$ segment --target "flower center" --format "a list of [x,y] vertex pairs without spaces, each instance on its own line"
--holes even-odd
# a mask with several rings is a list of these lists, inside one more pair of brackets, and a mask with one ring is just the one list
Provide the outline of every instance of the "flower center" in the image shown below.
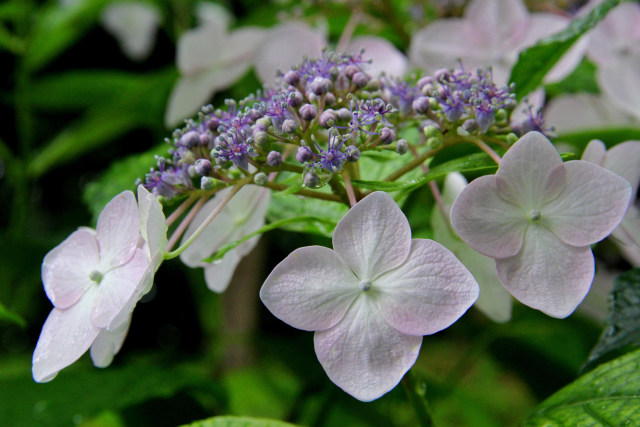
[[540,220],[541,216],[541,212],[539,210],[535,209],[534,209],[530,211],[529,215],[529,219],[534,222]]
[[103,278],[103,274],[100,271],[94,270],[89,274],[90,281],[91,280],[99,284]]
[[363,292],[369,291],[372,287],[372,283],[370,280],[366,279],[360,282],[359,287]]

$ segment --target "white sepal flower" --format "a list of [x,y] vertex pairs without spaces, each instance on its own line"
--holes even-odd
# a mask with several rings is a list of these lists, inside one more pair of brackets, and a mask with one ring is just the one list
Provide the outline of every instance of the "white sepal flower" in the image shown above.
[[480,294],[474,306],[495,322],[506,322],[511,318],[512,298],[502,285],[498,276],[494,260],[476,251],[460,239],[452,229],[449,212],[454,201],[467,185],[466,179],[459,173],[451,173],[446,176],[442,193],[442,203],[447,214],[446,218],[437,206],[433,211],[431,222],[434,234],[434,239],[451,251],[470,271],[478,283],[480,290]]
[[469,184],[454,203],[451,213],[452,224],[458,235],[474,249],[495,259],[499,277],[506,289],[518,300],[553,317],[563,318],[571,314],[587,294],[594,277],[594,261],[590,246],[608,236],[622,219],[629,203],[631,192],[630,184],[615,174],[589,162],[577,160],[564,163],[549,140],[540,133],[530,132],[521,138],[507,151],[495,175],[480,177]]
[[[154,262],[150,261],[150,252],[141,234],[140,213],[133,192],[125,191],[110,201],[99,216],[96,230],[81,227],[45,256],[42,267],[42,278],[45,290],[54,307],[44,325],[33,356],[33,378],[39,382],[46,382],[54,378],[60,370],[74,362],[92,346],[91,354],[95,365],[100,367],[107,366],[121,345],[129,325],[130,315],[136,302],[151,286],[153,273],[161,261],[158,256]],[[148,203],[145,233],[154,235],[155,242],[162,242],[163,238],[156,235],[162,232],[164,217],[156,199]],[[164,230],[166,240],[166,224]]]
[[613,231],[612,235],[620,244],[625,254],[634,265],[640,265],[640,261],[637,254],[640,249],[640,208],[637,203],[638,191],[640,184],[640,141],[627,141],[616,145],[607,151],[605,144],[598,140],[593,140],[588,145],[583,154],[582,159],[599,165],[619,175],[631,184],[632,192],[631,198],[632,202],[620,225]]
[[436,242],[424,239],[412,239],[408,221],[391,197],[385,193],[375,192],[356,204],[337,225],[333,237],[334,250],[318,246],[305,247],[295,250],[270,273],[260,292],[261,300],[275,316],[296,328],[315,332],[314,343],[317,357],[330,379],[347,393],[362,401],[371,401],[392,390],[416,361],[423,336],[437,332],[451,325],[471,306],[478,296],[478,286],[471,275],[452,253]]
[[134,61],[141,61],[147,58],[152,50],[160,21],[160,14],[156,7],[147,2],[116,2],[108,4],[103,11],[101,18],[102,24],[115,38],[118,42],[124,54]]
[[[188,266],[194,268],[202,266],[205,270],[205,279],[209,289],[215,292],[223,292],[227,287],[240,260],[254,248],[258,241],[260,236],[256,236],[244,242],[225,254],[222,260],[210,263],[201,262],[207,258],[225,245],[235,241],[259,229],[264,225],[266,212],[270,201],[270,190],[253,185],[246,185],[236,194],[220,212],[216,218],[207,226],[199,237],[180,255],[180,259]],[[206,203],[194,218],[184,235],[183,242],[187,240],[221,202],[231,189],[227,188],[218,192],[215,197]]]

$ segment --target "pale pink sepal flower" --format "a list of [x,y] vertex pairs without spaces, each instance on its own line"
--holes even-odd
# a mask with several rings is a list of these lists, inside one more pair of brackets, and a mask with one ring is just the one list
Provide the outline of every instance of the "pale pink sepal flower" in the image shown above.
[[451,173],[446,176],[441,197],[446,216],[437,207],[433,210],[431,221],[435,240],[451,251],[469,270],[478,283],[480,290],[479,296],[474,306],[492,320],[501,323],[506,322],[511,319],[512,303],[513,298],[502,285],[498,276],[494,260],[474,250],[457,236],[451,225],[449,212],[454,201],[467,185],[465,177],[459,173]]
[[[472,70],[479,67],[492,67],[494,80],[499,86],[507,83],[512,66],[516,63],[519,52],[534,44],[540,39],[562,30],[568,25],[569,19],[558,15],[546,13],[536,13],[530,14],[521,0],[472,0],[466,7],[463,18],[449,18],[436,20],[414,35],[411,42],[409,57],[412,64],[424,70],[432,72],[439,68],[458,67],[460,58],[466,69]],[[579,42],[556,64],[545,78],[547,82],[560,80],[569,74],[579,63],[586,47],[585,42]]]
[[623,252],[634,265],[640,265],[640,261],[637,256],[640,245],[640,208],[636,202],[640,180],[640,141],[627,141],[616,145],[608,150],[602,141],[594,140],[588,144],[583,154],[582,159],[599,165],[619,175],[631,184],[632,192],[631,198],[632,202],[620,225],[613,231],[612,235],[619,243]]
[[553,317],[563,318],[571,314],[587,294],[594,276],[594,261],[590,246],[608,236],[622,220],[629,204],[631,189],[629,183],[615,174],[592,163],[579,160],[563,163],[551,142],[540,133],[530,132],[518,140],[506,153],[496,174],[478,178],[469,184],[454,203],[451,213],[452,224],[460,237],[476,250],[495,259],[499,277],[506,289],[518,300]]
[[294,251],[271,272],[260,290],[261,300],[274,315],[294,327],[315,332],[314,343],[317,357],[330,379],[347,393],[362,401],[371,401],[392,390],[416,361],[422,341],[422,336],[435,333],[451,325],[471,306],[478,296],[478,285],[465,267],[443,246],[431,240],[411,238],[410,226],[405,216],[390,196],[382,192],[374,192],[355,205],[338,224],[333,235],[334,250],[318,246],[303,247]]
[[406,56],[387,40],[380,37],[372,36],[360,36],[353,38],[346,49],[347,53],[358,54],[364,49],[363,59],[371,60],[371,64],[365,70],[373,77],[377,77],[383,72],[390,76],[403,77],[408,69],[408,60]]
[[[180,255],[180,259],[188,266],[193,268],[202,267],[205,271],[205,280],[209,288],[215,292],[224,292],[227,287],[240,260],[254,248],[258,241],[260,236],[255,236],[226,253],[222,260],[209,263],[201,261],[210,256],[225,245],[234,242],[264,226],[266,212],[270,201],[270,190],[253,185],[246,185],[223,208],[215,219],[207,226],[199,237]],[[183,242],[187,240],[226,196],[231,189],[227,188],[218,192],[215,197],[206,203],[194,218],[184,235]]]
[[[118,195],[107,204],[99,217],[96,229],[80,228],[45,256],[42,267],[42,278],[45,290],[54,307],[44,325],[34,353],[32,371],[34,379],[39,382],[51,381],[60,370],[73,363],[91,347],[91,355],[95,365],[101,367],[107,366],[120,348],[128,329],[131,313],[136,303],[149,289],[152,283],[153,275],[160,263],[166,246],[166,224],[159,202],[144,189],[139,188],[139,195],[142,199],[140,211],[133,192],[126,191]],[[142,237],[153,236],[148,242]]]

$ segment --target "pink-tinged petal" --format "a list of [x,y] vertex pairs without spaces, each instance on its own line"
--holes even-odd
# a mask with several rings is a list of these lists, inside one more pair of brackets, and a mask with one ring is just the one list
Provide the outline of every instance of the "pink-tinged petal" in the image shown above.
[[196,11],[195,12],[198,19],[199,26],[210,26],[218,28],[222,33],[226,32],[229,25],[233,20],[233,16],[226,8],[219,4],[204,2],[199,2],[195,7]]
[[107,5],[103,11],[101,17],[101,21],[104,27],[115,37],[124,53],[132,60],[139,61],[146,59],[152,51],[160,19],[160,15],[156,7],[149,3],[145,2],[115,2]]
[[129,314],[127,321],[114,331],[109,331],[105,329],[101,330],[91,346],[90,353],[93,363],[96,367],[103,368],[109,366],[111,363],[115,354],[120,350],[125,339],[130,325],[131,315]]
[[594,277],[594,258],[589,246],[578,247],[565,244],[543,226],[532,226],[526,231],[523,247],[520,253],[512,257],[496,260],[498,274],[505,288],[517,299],[526,305],[557,318],[563,318],[569,316],[585,297],[588,292]]
[[138,185],[138,199],[141,235],[145,242],[149,258],[154,267],[156,271],[163,259],[167,246],[167,224],[161,205],[156,196],[147,191],[143,185]]
[[96,238],[99,247],[101,268],[103,273],[108,269],[122,265],[131,259],[140,239],[140,228],[138,207],[135,197],[131,191],[125,191],[116,196],[105,206],[98,219],[96,230]]
[[54,308],[51,312],[44,324],[33,356],[32,374],[35,382],[47,382],[53,379],[59,371],[73,363],[87,351],[99,333],[99,328],[95,327],[90,320],[93,301],[95,294],[95,289],[90,289],[76,304],[69,308],[62,310]]
[[637,70],[640,69],[640,54],[621,57],[615,66],[603,66],[598,69],[596,76],[600,87],[603,93],[610,98],[613,103],[619,108],[627,112],[637,118],[640,118],[640,76]]
[[593,140],[588,143],[585,149],[581,158],[581,160],[588,161],[597,165],[602,166],[604,161],[607,150],[605,145],[602,141],[598,140]]
[[394,200],[385,192],[374,192],[366,197],[349,210],[336,227],[333,236],[333,245],[334,249],[346,263],[360,280],[371,279],[403,263],[409,254],[411,246],[411,231],[408,221]]
[[636,200],[639,184],[640,186],[640,141],[627,141],[616,145],[609,150],[602,165],[605,168],[615,173],[628,181],[632,187],[632,200]]
[[575,246],[587,246],[605,238],[622,220],[629,205],[631,190],[629,183],[615,174],[601,167],[589,162],[576,160],[565,163],[566,175],[566,184],[560,195],[541,209],[541,221],[566,243]]
[[109,327],[114,320],[130,302],[131,298],[136,292],[147,271],[150,264],[146,255],[141,249],[137,249],[129,262],[119,267],[117,267],[105,273],[99,285],[94,304],[91,320],[96,327],[102,328]]
[[94,230],[83,228],[74,232],[64,241],[48,253],[43,260],[42,269],[42,279],[47,296],[55,307],[62,309],[68,308],[77,302],[89,287],[95,284],[90,278],[91,272],[99,268],[99,253]]
[[335,252],[325,247],[313,246],[297,249],[275,267],[265,281],[260,291],[260,298],[267,308],[277,317],[295,328],[312,331],[331,328],[342,319],[350,304],[360,292],[358,280]]
[[303,22],[287,22],[274,27],[267,32],[259,49],[256,54],[254,66],[257,74],[261,81],[269,84],[274,82],[278,71],[285,72],[292,66],[298,64],[304,55],[313,58],[322,56],[322,50],[326,45],[326,40],[323,32],[312,28]]
[[524,3],[520,0],[503,0],[499,2],[492,0],[473,0],[467,5],[464,16],[466,20],[472,22],[475,27],[483,30],[487,38],[487,43],[494,45],[499,45],[509,40],[519,40],[524,36],[529,20],[529,14]]
[[506,153],[500,163],[499,169],[496,175],[499,195],[507,201],[524,209],[527,216],[531,209],[539,209],[542,203],[547,199],[556,195],[563,185],[563,170],[557,166],[562,165],[562,160],[552,143],[542,134],[538,132],[529,132],[519,139]]
[[484,44],[481,36],[471,24],[465,20],[454,18],[436,20],[415,34],[412,38],[409,53],[410,65],[432,72],[440,68],[459,67],[458,58],[462,59],[465,68],[472,69],[488,65],[491,61],[492,50]]
[[[208,265],[201,261],[210,256],[221,247],[227,243],[230,243],[236,230],[235,226],[235,222],[229,210],[229,205],[226,205],[218,215],[204,230],[200,235],[180,256],[181,261],[190,267],[202,267]],[[201,208],[187,229],[182,240],[182,244],[191,236],[222,201],[225,197],[229,190],[224,189],[219,192]]]
[[343,319],[331,329],[316,332],[314,336],[314,345],[317,357],[330,379],[345,392],[362,401],[372,401],[393,389],[416,361],[422,341],[422,336],[407,335],[400,332],[386,323],[379,312],[376,301],[363,294],[351,306]]
[[446,328],[459,319],[478,298],[479,288],[472,275],[452,253],[441,245],[431,240],[414,238],[409,256],[405,263],[375,280],[372,285],[382,315],[389,324],[403,333],[413,335],[429,335]]
[[608,127],[632,123],[632,118],[614,105],[608,97],[597,95],[583,93],[572,95],[561,95],[551,100],[544,113],[545,118],[545,122],[554,127],[559,134],[582,129],[591,129]]
[[518,253],[522,245],[523,234],[527,223],[527,213],[520,208],[507,202],[498,195],[498,190],[495,176],[483,176],[470,183],[455,201],[451,210],[451,222],[454,229],[463,241],[482,254],[492,257],[505,257],[512,256]]
[[408,66],[408,61],[406,56],[391,43],[385,39],[373,36],[360,36],[353,39],[345,51],[355,54],[359,54],[361,49],[365,49],[363,57],[368,60],[371,58],[372,62],[367,68],[367,72],[373,76],[378,76],[383,72],[391,76],[402,77],[407,72]]
[[631,2],[623,2],[608,13],[604,20],[597,25],[594,29],[589,32],[589,39],[588,53],[590,58],[599,66],[617,66],[617,61],[622,57],[632,52],[636,55],[640,51],[639,47],[640,41],[640,7],[637,3]]
[[615,238],[622,240],[623,244],[634,245],[640,248],[640,209],[636,206],[631,206],[628,211],[619,227],[612,233]]
[[218,54],[224,50],[224,44],[226,27],[210,25],[206,25],[185,32],[180,38],[177,45],[176,60],[178,68],[182,74],[191,75],[200,72],[209,68],[216,62]]

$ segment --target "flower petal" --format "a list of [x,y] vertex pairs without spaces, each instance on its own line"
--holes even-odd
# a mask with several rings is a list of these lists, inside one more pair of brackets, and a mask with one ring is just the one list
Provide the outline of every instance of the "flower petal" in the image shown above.
[[114,2],[107,5],[102,12],[101,19],[103,26],[115,37],[124,53],[132,60],[139,61],[146,59],[152,51],[160,19],[160,15],[156,7],[149,3],[145,2]]
[[496,260],[498,274],[505,288],[517,299],[526,305],[539,310],[553,317],[562,318],[569,316],[585,297],[588,292],[594,277],[594,258],[589,246],[578,247],[565,244],[549,230],[542,226],[530,226],[525,234],[522,250],[516,256]]
[[607,150],[605,145],[602,141],[598,140],[593,140],[588,143],[585,149],[581,158],[581,160],[588,161],[600,166],[603,164]]
[[228,286],[232,278],[236,268],[242,257],[238,250],[243,246],[250,242],[253,243],[252,248],[258,240],[257,237],[246,242],[227,253],[222,260],[211,263],[204,266],[205,276],[205,280],[209,289],[215,292],[220,293],[224,292]]
[[552,143],[542,134],[538,132],[529,132],[519,139],[506,153],[500,163],[500,167],[496,174],[499,195],[507,201],[524,209],[527,218],[531,209],[540,209],[541,205],[545,200],[555,197],[564,183],[562,175],[564,171],[557,166],[562,165],[562,160]]
[[78,302],[69,308],[61,310],[54,307],[44,324],[33,356],[32,374],[35,382],[47,382],[53,379],[59,371],[73,363],[85,353],[95,339],[99,332],[99,328],[95,327],[90,320],[93,300],[96,290],[91,288]]
[[615,66],[605,66],[599,68],[596,75],[601,91],[619,108],[640,119],[640,77],[637,72],[640,67],[640,54],[621,57]]
[[464,15],[466,19],[473,23],[476,28],[484,30],[485,36],[487,38],[486,43],[497,46],[511,39],[519,39],[523,38],[529,19],[529,14],[524,4],[521,0],[505,0],[498,2],[491,0],[473,0],[467,6]]
[[560,195],[541,209],[543,223],[548,227],[561,239],[568,244],[575,246],[586,246],[603,239],[621,222],[628,208],[631,192],[631,188],[627,181],[607,170],[590,162],[577,160],[565,162],[566,176],[566,184]]
[[579,94],[563,95],[553,98],[545,109],[545,122],[554,127],[556,132],[560,134],[580,129],[591,129],[615,126],[616,125],[624,125],[632,122],[631,118],[614,106],[609,98],[603,96],[584,93]]
[[507,202],[498,195],[496,176],[483,176],[473,181],[467,186],[454,203],[451,210],[451,221],[454,229],[465,242],[474,249],[487,256],[501,258],[515,255],[519,252],[522,245],[523,234],[527,224],[526,215],[523,210]]
[[336,226],[333,236],[333,245],[334,249],[352,270],[360,280],[371,279],[403,263],[409,254],[411,246],[411,230],[407,219],[393,199],[385,192],[374,192],[353,206]]
[[93,362],[96,367],[104,368],[110,365],[115,354],[117,354],[121,347],[128,332],[131,318],[131,314],[129,314],[127,321],[120,326],[116,331],[110,331],[105,329],[101,330],[91,346],[90,350],[90,354]]
[[359,54],[361,49],[365,49],[364,58],[373,60],[367,70],[372,76],[378,76],[384,71],[387,75],[401,77],[406,73],[408,66],[408,61],[405,55],[401,52],[391,43],[385,39],[373,36],[362,36],[353,38],[346,50],[348,53]]
[[332,327],[342,319],[349,306],[359,293],[359,282],[344,262],[333,250],[318,246],[311,246],[297,249],[275,267],[265,281],[260,291],[260,298],[267,308],[277,317],[294,327],[305,330],[324,330]]
[[378,398],[395,387],[417,359],[423,337],[403,334],[386,323],[380,314],[374,299],[362,295],[354,302],[342,320],[331,329],[316,332],[314,336],[314,345],[317,357],[328,376],[336,385],[352,396],[362,401],[370,401]]
[[95,299],[91,320],[96,327],[102,328],[109,327],[116,317],[127,307],[129,302],[138,289],[150,265],[148,258],[142,250],[138,248],[129,262],[119,267],[114,268],[106,273],[98,287],[98,292]]
[[102,272],[104,274],[108,269],[119,266],[129,261],[137,247],[140,237],[140,231],[138,207],[135,197],[131,191],[125,191],[114,197],[105,207],[98,218],[96,230],[96,238],[98,242]]
[[94,230],[82,228],[73,233],[45,256],[42,266],[42,279],[46,294],[56,308],[65,309],[76,303],[88,288],[94,284],[90,278],[91,271],[99,269],[99,252]]
[[138,199],[141,235],[147,245],[148,255],[151,262],[154,266],[154,270],[157,270],[163,259],[167,246],[167,223],[160,203],[157,197],[149,192],[143,185],[138,185]]
[[615,173],[628,181],[632,187],[632,200],[636,200],[640,183],[640,141],[627,141],[616,145],[609,150],[602,165],[605,168]]
[[375,280],[372,289],[378,291],[377,298],[381,313],[386,321],[401,332],[412,335],[429,335],[446,328],[460,318],[477,299],[479,291],[478,285],[471,274],[451,252],[438,243],[425,239],[413,239],[411,251],[405,263]]

